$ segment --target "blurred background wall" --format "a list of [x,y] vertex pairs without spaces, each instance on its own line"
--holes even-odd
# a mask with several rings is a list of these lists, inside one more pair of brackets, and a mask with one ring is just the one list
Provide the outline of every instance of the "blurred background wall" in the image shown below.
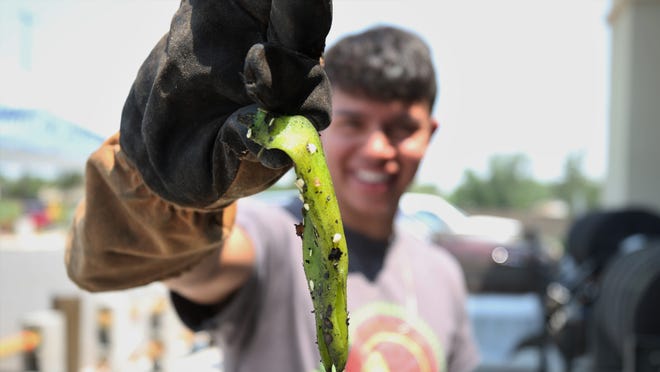
[[608,176],[605,186],[604,203],[609,206],[636,205],[647,205],[660,209],[660,112],[660,11],[660,0],[615,0],[608,18],[611,29],[611,79]]

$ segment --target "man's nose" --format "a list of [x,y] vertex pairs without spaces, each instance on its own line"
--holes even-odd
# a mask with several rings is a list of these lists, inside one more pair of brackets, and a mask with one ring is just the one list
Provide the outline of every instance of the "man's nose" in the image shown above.
[[369,155],[374,157],[385,158],[392,158],[395,154],[395,149],[387,134],[380,130],[376,130],[370,133],[368,137],[364,146],[365,153]]

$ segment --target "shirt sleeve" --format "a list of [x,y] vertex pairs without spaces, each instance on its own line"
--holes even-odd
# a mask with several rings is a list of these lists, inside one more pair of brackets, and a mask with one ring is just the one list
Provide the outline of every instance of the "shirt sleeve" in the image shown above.
[[468,314],[467,303],[467,290],[461,266],[452,258],[455,269],[454,276],[457,284],[456,286],[457,294],[455,303],[456,305],[456,313],[457,331],[453,338],[451,355],[448,360],[448,371],[453,372],[462,372],[475,371],[480,361],[480,357],[474,336],[471,322]]
[[480,358],[478,350],[473,337],[471,324],[468,316],[464,313],[459,320],[459,331],[454,339],[453,349],[453,353],[449,361],[449,366],[448,370],[457,372],[468,371],[474,371],[479,363]]

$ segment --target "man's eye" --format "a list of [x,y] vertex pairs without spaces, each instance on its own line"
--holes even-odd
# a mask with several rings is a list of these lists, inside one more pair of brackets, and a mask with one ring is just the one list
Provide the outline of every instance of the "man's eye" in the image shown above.
[[347,129],[354,129],[356,130],[362,127],[362,125],[359,121],[351,120],[344,120],[346,121],[342,121],[339,123],[339,127]]
[[407,138],[413,135],[418,129],[418,127],[410,125],[398,125],[400,126],[393,127],[389,129],[387,134],[390,139],[395,141],[399,141]]

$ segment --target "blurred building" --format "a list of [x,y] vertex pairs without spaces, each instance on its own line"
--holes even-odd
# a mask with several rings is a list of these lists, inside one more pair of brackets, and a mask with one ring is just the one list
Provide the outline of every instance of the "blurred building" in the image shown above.
[[609,145],[608,173],[605,191],[605,204],[613,208],[628,205],[642,205],[660,209],[660,147],[658,143],[660,137],[660,53],[660,0],[612,0],[612,7],[608,20],[611,27],[611,77]]

